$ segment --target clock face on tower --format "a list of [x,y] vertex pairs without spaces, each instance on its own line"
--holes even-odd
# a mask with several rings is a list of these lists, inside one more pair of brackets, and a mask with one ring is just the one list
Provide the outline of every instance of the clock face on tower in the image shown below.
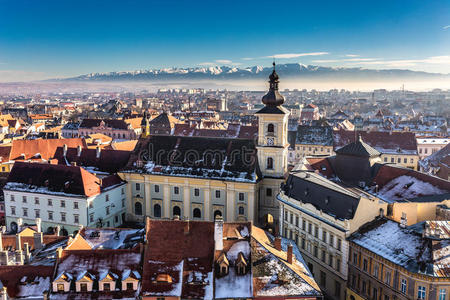
[[268,146],[273,146],[274,144],[274,138],[268,138],[267,141]]

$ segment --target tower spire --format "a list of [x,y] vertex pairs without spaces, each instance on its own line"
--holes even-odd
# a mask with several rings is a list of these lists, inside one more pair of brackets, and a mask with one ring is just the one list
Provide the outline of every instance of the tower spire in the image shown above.
[[276,72],[276,67],[275,60],[274,58],[273,65],[273,70],[269,77],[269,89],[268,93],[264,96],[263,95],[262,102],[267,106],[278,106],[283,104],[284,102],[284,98],[278,91],[279,77],[277,73]]

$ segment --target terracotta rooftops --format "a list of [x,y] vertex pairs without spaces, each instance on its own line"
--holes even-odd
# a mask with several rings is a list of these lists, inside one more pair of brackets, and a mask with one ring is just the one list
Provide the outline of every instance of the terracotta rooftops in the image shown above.
[[80,146],[83,148],[88,148],[84,140],[80,138],[72,138],[70,139],[47,139],[25,140],[14,140],[12,143],[10,158],[12,160],[23,160],[33,158],[40,158],[46,160],[53,158],[57,148],[66,145],[69,147],[75,147]]
[[3,286],[6,287],[8,296],[12,298],[31,298],[35,299],[42,298],[44,291],[49,291],[51,277],[53,273],[53,266],[42,266],[23,265],[19,266],[0,266],[0,280]]

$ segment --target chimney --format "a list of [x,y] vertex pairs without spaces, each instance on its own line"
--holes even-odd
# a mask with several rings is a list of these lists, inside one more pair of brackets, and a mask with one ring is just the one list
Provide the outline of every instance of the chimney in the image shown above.
[[81,155],[82,149],[81,145],[78,145],[77,148],[77,156],[80,157]]
[[15,253],[15,261],[16,265],[23,265],[24,263],[24,258],[23,251],[21,250],[16,250]]
[[276,237],[274,241],[274,248],[279,251],[283,250],[282,249],[281,244],[281,237]]
[[43,244],[43,233],[41,232],[37,232],[39,233],[34,233],[33,239],[34,243],[34,247],[35,249],[39,249],[42,248]]
[[17,251],[18,251],[22,250],[21,239],[21,237],[19,233],[17,233],[16,236],[16,247],[15,247]]
[[17,226],[18,224],[17,231],[18,232],[20,232],[23,224],[23,220],[22,218],[18,218],[17,221]]
[[30,250],[29,243],[25,242],[24,244],[24,248],[25,262],[29,262],[30,256],[31,256],[30,254]]
[[77,163],[73,161],[74,162],[71,162],[72,167],[73,166],[77,166]]
[[189,234],[190,230],[190,225],[189,218],[186,222],[186,224],[184,228],[184,234],[187,235]]
[[0,251],[3,251],[3,244],[2,235],[3,235],[1,231],[0,234]]
[[2,250],[4,251],[0,251],[0,265],[8,265],[9,258],[9,254],[7,250]]
[[55,234],[56,236],[60,236],[60,227],[58,224],[55,228]]
[[101,150],[99,146],[97,146],[96,149],[96,158],[99,159],[100,158]]
[[62,255],[62,251],[63,251],[62,247],[58,247],[56,250],[56,255],[58,259],[60,259]]
[[223,250],[223,219],[221,216],[217,216],[215,219],[214,226],[215,224],[214,232],[215,246],[215,250],[219,250],[219,251]]
[[63,147],[63,156],[66,157],[67,153],[67,148],[68,150],[67,144],[64,144]]
[[287,262],[290,264],[294,263],[293,262],[293,247],[292,245],[288,245],[287,252]]
[[35,220],[36,226],[36,230],[38,233],[42,231],[41,228],[42,230],[41,226],[42,228],[41,223],[42,223],[40,218],[36,218]]

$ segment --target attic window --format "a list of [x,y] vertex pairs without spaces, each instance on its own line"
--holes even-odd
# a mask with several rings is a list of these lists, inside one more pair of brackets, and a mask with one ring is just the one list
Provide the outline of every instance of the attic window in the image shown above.
[[170,275],[166,274],[159,274],[156,279],[157,282],[159,282],[172,283],[172,277]]

